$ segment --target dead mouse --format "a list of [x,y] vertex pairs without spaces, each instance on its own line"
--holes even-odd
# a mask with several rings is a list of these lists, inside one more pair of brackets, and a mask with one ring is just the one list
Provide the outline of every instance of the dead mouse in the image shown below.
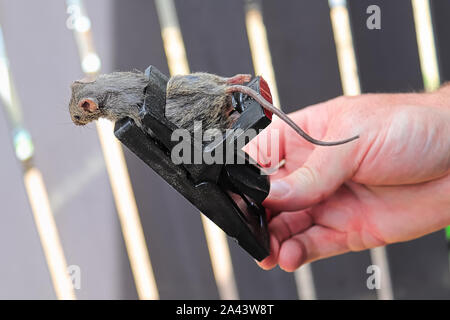
[[144,89],[149,81],[142,72],[115,72],[110,74],[104,74],[100,75],[94,80],[83,80],[75,81],[71,86],[72,94],[69,106],[69,111],[73,122],[77,125],[85,125],[99,118],[106,118],[112,121],[116,121],[125,117],[131,117],[136,123],[140,122],[138,115],[144,100]]
[[[277,116],[291,127],[302,137],[313,144],[325,146],[339,145],[356,139],[360,136],[355,136],[345,140],[326,142],[312,138],[293,122],[287,115],[264,99],[259,93],[248,87],[241,85],[251,80],[251,75],[241,74],[228,78],[206,73],[195,73],[187,75],[177,75],[170,78],[167,84],[166,95],[166,104],[165,115],[167,119],[179,127],[194,131],[194,121],[202,121],[202,127],[204,131],[214,128],[224,131],[232,126],[239,114],[234,112],[231,96],[233,92],[241,92],[250,96],[254,99],[264,108]],[[114,73],[101,75],[93,81],[76,81],[71,85],[72,93],[69,109],[72,120],[76,125],[84,125],[101,117],[114,121],[118,120],[124,117],[130,117],[140,126],[139,110],[144,100],[144,89],[147,84],[148,80],[142,72],[116,72]]]

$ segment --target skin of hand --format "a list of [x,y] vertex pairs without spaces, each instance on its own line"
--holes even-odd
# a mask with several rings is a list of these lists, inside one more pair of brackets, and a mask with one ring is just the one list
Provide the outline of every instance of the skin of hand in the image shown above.
[[315,146],[299,138],[290,127],[277,119],[248,145],[247,151],[256,160],[264,159],[266,167],[275,159],[267,156],[261,157],[263,150],[270,150],[271,136],[277,130],[279,152],[276,159],[285,159],[286,163],[271,179],[271,191],[263,205],[268,209],[271,255],[258,264],[264,269],[271,269],[278,264],[284,271],[293,271],[305,263],[352,251],[359,251],[392,243],[411,240],[441,229],[450,224],[450,85],[431,93],[381,94],[368,94],[352,97],[341,97],[300,110],[290,115],[295,122],[312,136],[325,141],[337,140],[358,134],[360,138],[347,144],[329,147]]

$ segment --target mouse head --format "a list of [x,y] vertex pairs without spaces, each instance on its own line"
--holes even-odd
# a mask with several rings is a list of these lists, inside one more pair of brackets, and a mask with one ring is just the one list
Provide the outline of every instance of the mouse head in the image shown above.
[[140,121],[139,116],[139,111],[144,99],[144,89],[149,81],[142,72],[116,72],[115,73],[100,75],[94,80],[82,80],[76,81],[71,85],[72,93],[71,99],[69,105],[69,111],[73,122],[77,125],[84,125],[101,117],[106,118],[112,121],[116,121],[124,117],[128,117],[132,118],[136,121]]
[[77,125],[85,125],[90,122],[98,119],[101,115],[101,111],[99,105],[98,93],[93,91],[95,82],[96,81],[80,80],[74,82],[71,86],[72,94],[71,99],[69,105],[69,110],[72,121]]

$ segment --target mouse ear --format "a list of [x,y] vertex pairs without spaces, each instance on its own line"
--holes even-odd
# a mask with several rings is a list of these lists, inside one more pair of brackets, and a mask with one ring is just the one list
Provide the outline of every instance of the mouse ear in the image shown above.
[[80,80],[75,80],[71,85],[71,87],[72,89],[92,83],[96,82],[95,81],[95,79],[91,77],[86,77]]
[[89,98],[85,98],[80,101],[78,105],[79,108],[86,112],[92,113],[98,110],[98,106],[96,102],[92,99]]
[[79,80],[75,80],[74,83],[80,84],[84,84],[91,83],[95,82],[95,78],[91,77],[85,77]]

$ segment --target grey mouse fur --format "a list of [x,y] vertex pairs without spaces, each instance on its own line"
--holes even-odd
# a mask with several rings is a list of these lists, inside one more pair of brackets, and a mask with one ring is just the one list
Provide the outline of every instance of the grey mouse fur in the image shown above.
[[[165,115],[167,119],[179,127],[194,132],[194,121],[202,121],[202,131],[210,129],[218,129],[223,132],[232,126],[239,115],[234,112],[231,96],[233,92],[241,92],[254,98],[262,107],[278,116],[306,140],[316,145],[329,146],[337,145],[349,142],[358,138],[358,135],[345,140],[326,142],[312,138],[297,125],[289,117],[266,100],[257,92],[250,88],[242,85],[251,79],[250,75],[240,74],[227,78],[207,73],[194,73],[187,75],[176,75],[169,79],[166,90],[166,100]],[[142,72],[116,72],[114,73],[101,75],[93,81],[75,81],[72,85],[72,95],[69,106],[69,110],[73,121],[76,125],[84,125],[101,117],[116,121],[124,117],[130,117],[140,126],[139,110],[145,98],[144,89],[147,84],[148,80]]]
[[232,126],[238,115],[233,113],[234,109],[232,103],[231,95],[226,92],[231,83],[243,83],[250,80],[251,75],[240,75],[230,78],[224,78],[213,74],[205,73],[194,73],[189,75],[178,75],[171,77],[167,84],[166,103],[165,115],[167,119],[181,128],[187,129],[192,133],[194,130],[194,121],[202,121],[202,131],[210,129],[217,129],[224,131]]
[[77,125],[84,125],[101,117],[106,118],[112,121],[116,121],[124,117],[130,117],[138,123],[140,122],[138,114],[144,100],[144,89],[148,82],[148,80],[143,73],[139,72],[113,72],[115,73],[99,75],[95,80],[84,80],[76,81],[71,85],[72,93],[71,99],[69,105],[69,111],[73,122]]
[[[173,76],[167,83],[166,105],[165,114],[167,119],[179,127],[194,132],[194,121],[201,121],[203,131],[214,128],[223,131],[230,127],[238,115],[230,116],[233,110],[231,102],[231,96],[226,93],[229,83],[242,83],[251,79],[251,75],[238,75],[232,78],[225,78],[206,73],[196,73],[184,76]],[[69,105],[69,111],[73,122],[77,125],[84,125],[101,117],[116,121],[124,117],[130,117],[140,126],[139,110],[144,100],[144,89],[147,84],[148,80],[142,72],[115,72],[110,74],[104,74],[91,81],[85,80],[76,81],[71,85],[72,95]],[[239,79],[231,82],[229,79]]]

